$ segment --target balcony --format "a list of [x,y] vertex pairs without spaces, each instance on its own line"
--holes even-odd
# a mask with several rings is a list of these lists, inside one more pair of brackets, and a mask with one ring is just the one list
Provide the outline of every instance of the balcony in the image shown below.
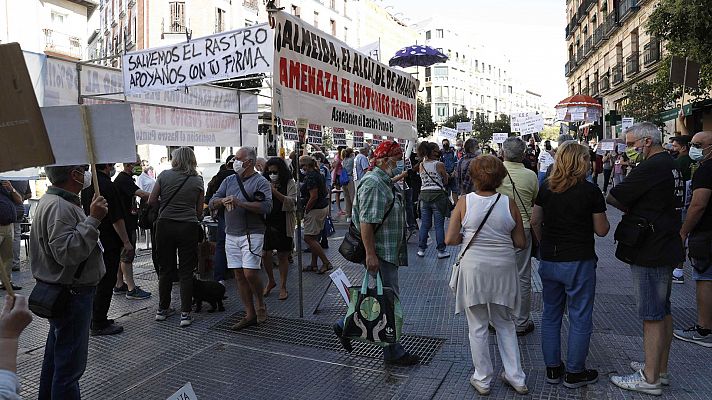
[[577,13],[577,20],[579,23],[583,21],[587,15],[592,6],[596,3],[596,0],[583,0],[578,8]]
[[602,94],[607,92],[610,88],[610,80],[608,74],[601,76],[599,83],[599,93]]
[[638,4],[638,0],[621,0],[618,5],[619,23],[623,23],[626,20],[632,15],[640,9],[640,7]]
[[567,40],[572,36],[576,29],[578,25],[577,19],[575,14],[571,19],[569,23],[566,28],[566,38]]
[[615,17],[615,13],[610,13],[606,18],[604,24],[603,34],[606,39],[610,37],[611,33],[612,35],[618,27],[618,22],[617,22]]
[[590,83],[590,95],[593,96],[599,94],[599,82],[596,80],[595,80]]
[[596,28],[593,35],[593,47],[597,47],[602,44],[602,43],[604,39],[603,28],[604,28],[603,24],[602,24],[597,27]]
[[572,34],[572,30],[573,30],[570,25],[567,25],[565,28],[565,39],[567,40],[571,38]]
[[593,50],[593,44],[592,46],[593,40],[591,36],[590,36],[586,38],[584,45],[584,55],[586,56],[590,55]]
[[623,82],[624,77],[623,72],[623,63],[619,63],[613,67],[612,70],[612,81],[613,85],[617,85]]
[[576,57],[576,61],[579,65],[583,62],[584,58],[584,50],[582,46],[579,46],[577,49]]
[[643,66],[647,67],[652,65],[659,61],[661,57],[661,47],[660,42],[656,37],[651,37],[651,41],[644,46],[643,57]]
[[574,60],[570,60],[565,63],[565,76],[567,77],[569,76],[576,70],[577,66],[576,62]]
[[589,89],[586,85],[586,87],[582,89],[580,94],[584,95],[585,96],[589,96]]
[[631,76],[637,74],[640,70],[639,56],[639,52],[635,51],[626,59],[626,75]]
[[61,33],[49,28],[43,30],[45,37],[45,52],[48,52],[63,55],[78,59],[82,59],[82,51],[81,40],[80,38]]

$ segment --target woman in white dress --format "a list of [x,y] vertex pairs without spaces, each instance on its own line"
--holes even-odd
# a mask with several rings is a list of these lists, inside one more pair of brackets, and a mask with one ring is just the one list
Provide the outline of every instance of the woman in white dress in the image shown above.
[[459,267],[453,267],[453,275],[450,285],[456,296],[455,313],[465,312],[469,329],[469,338],[475,372],[470,379],[471,385],[482,395],[489,394],[494,371],[489,354],[488,337],[488,324],[492,324],[496,330],[498,347],[504,368],[501,379],[521,394],[529,393],[522,368],[515,324],[512,318],[512,311],[519,300],[519,283],[515,258],[515,248],[525,248],[525,236],[521,216],[514,201],[496,192],[507,173],[503,163],[494,156],[484,155],[472,160],[469,173],[477,191],[460,198],[452,214],[446,238],[447,245],[463,244]]

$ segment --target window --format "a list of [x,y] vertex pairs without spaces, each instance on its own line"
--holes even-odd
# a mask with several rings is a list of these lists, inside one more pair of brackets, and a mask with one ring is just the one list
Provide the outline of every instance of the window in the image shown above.
[[292,10],[292,14],[297,17],[300,17],[300,7],[296,6],[297,5],[293,5],[291,6]]
[[58,13],[53,11],[51,14],[51,21],[54,27],[59,27],[63,26],[67,17],[65,14]]
[[446,117],[448,113],[448,108],[447,104],[436,104],[436,112],[438,117]]
[[437,77],[447,77],[448,75],[448,67],[446,66],[438,66],[434,67],[434,76]]
[[169,2],[170,10],[170,19],[169,32],[180,33],[185,32],[185,2]]
[[215,23],[215,33],[221,32],[225,31],[225,17],[226,11],[222,9],[218,8],[216,8]]
[[331,34],[332,36],[336,36],[336,21],[332,19],[331,21],[330,19]]
[[315,28],[318,28],[318,24],[319,14],[317,11],[314,11],[314,24],[313,24]]
[[427,87],[426,90],[426,103],[431,103],[432,101],[432,96],[431,98],[432,93],[431,91],[431,87]]
[[431,38],[431,31],[429,30],[427,31],[426,32],[426,40],[430,40]]
[[443,29],[436,29],[436,38],[442,38],[444,37],[444,33]]

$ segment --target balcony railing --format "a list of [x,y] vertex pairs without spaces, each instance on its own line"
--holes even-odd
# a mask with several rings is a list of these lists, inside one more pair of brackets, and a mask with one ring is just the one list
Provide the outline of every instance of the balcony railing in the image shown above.
[[635,51],[626,59],[626,75],[631,76],[636,74],[640,71],[639,56],[639,52]]
[[661,57],[661,49],[660,42],[656,37],[651,37],[651,41],[644,46],[643,57],[643,65],[647,67],[659,61]]
[[570,60],[565,63],[565,76],[567,77],[571,75],[576,69],[577,65],[575,61],[574,60]]
[[600,24],[595,30],[593,36],[593,47],[597,47],[602,43],[604,39],[603,28],[604,28],[603,24]]
[[618,4],[618,8],[619,22],[622,23],[634,13],[640,9],[640,7],[638,4],[638,0],[621,0]]
[[566,24],[568,25],[565,28],[565,39],[567,40],[571,38],[573,29],[572,29],[571,25]]
[[584,50],[582,46],[579,46],[577,49],[577,53],[576,60],[578,64],[582,63],[584,59]]
[[603,94],[603,93],[607,92],[610,88],[610,80],[608,75],[604,75],[600,78],[599,85],[599,93]]
[[593,46],[592,44],[593,40],[591,36],[590,36],[586,38],[584,45],[584,55],[587,56],[593,51]]
[[606,18],[606,19],[604,23],[604,34],[605,38],[608,38],[618,27],[618,22],[617,22],[615,17],[615,13],[610,13]]
[[589,94],[589,89],[587,86],[585,87],[581,90],[581,94],[585,96],[588,96]]
[[612,81],[613,85],[617,85],[623,82],[624,77],[623,72],[623,65],[621,62],[612,68]]
[[590,83],[590,95],[593,96],[597,95],[599,92],[599,82],[595,80]]
[[82,52],[81,39],[79,38],[55,31],[52,29],[48,28],[43,30],[45,37],[45,51],[66,55],[75,58],[82,59]]

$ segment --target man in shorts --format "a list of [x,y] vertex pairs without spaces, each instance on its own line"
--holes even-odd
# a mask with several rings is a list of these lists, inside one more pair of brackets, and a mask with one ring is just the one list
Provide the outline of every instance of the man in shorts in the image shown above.
[[712,156],[712,132],[704,131],[696,134],[691,141],[689,154],[693,161],[699,162],[699,166],[692,177],[692,199],[680,232],[681,239],[688,242],[688,249],[693,266],[693,279],[696,283],[697,316],[697,323],[686,329],[674,330],[673,334],[675,338],[685,341],[698,344],[712,349],[712,207],[708,207],[712,192],[712,164],[709,160]]
[[683,243],[680,239],[680,208],[683,201],[684,183],[672,157],[662,146],[660,130],[652,123],[645,122],[635,125],[625,132],[626,145],[635,151],[642,162],[622,182],[611,189],[607,199],[608,203],[624,212],[631,218],[645,219],[650,228],[646,229],[643,239],[633,246],[626,246],[619,239],[616,257],[630,262],[633,288],[637,296],[638,314],[643,321],[645,362],[634,361],[629,365],[636,373],[611,377],[612,383],[623,389],[656,395],[662,395],[662,384],[669,385],[668,360],[673,331],[670,300],[673,268],[684,259]]
[[226,231],[225,249],[228,269],[232,269],[237,283],[238,292],[245,308],[245,317],[230,328],[234,330],[240,330],[265,321],[267,316],[263,293],[264,288],[261,279],[261,256],[263,248],[265,228],[265,215],[270,213],[272,205],[272,194],[270,182],[255,170],[257,158],[254,148],[244,147],[237,151],[233,164],[235,175],[227,176],[209,202],[211,209],[225,209]]

